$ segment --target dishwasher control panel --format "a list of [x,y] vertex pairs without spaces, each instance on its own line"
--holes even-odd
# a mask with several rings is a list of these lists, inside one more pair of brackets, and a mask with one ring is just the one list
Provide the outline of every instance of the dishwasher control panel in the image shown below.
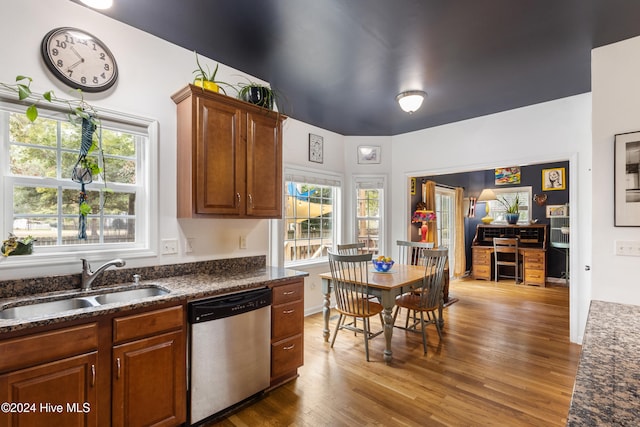
[[189,304],[189,319],[191,324],[195,323],[204,322],[236,315],[271,305],[272,299],[272,294],[271,289],[265,288],[254,290],[217,297],[193,302]]

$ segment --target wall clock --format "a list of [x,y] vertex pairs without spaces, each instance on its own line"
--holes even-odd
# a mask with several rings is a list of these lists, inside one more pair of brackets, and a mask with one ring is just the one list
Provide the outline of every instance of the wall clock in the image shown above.
[[118,74],[116,62],[112,53],[102,41],[83,30],[70,27],[61,27],[52,30],[46,34],[42,41],[41,52],[45,63],[54,76],[70,87],[87,92],[99,92],[107,90],[115,84]]
[[319,163],[323,163],[323,137],[318,135],[309,134],[309,161]]

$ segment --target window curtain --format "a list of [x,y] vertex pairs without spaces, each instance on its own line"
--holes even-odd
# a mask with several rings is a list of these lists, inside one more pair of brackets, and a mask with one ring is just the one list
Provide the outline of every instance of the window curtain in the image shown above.
[[[423,200],[425,204],[427,210],[431,211],[436,212],[436,198],[435,194],[436,184],[434,181],[427,180],[423,185]],[[427,242],[434,242],[434,247],[438,247],[437,233],[436,227],[436,223],[429,223],[428,225]]]
[[458,278],[463,276],[466,270],[465,239],[464,221],[465,217],[464,198],[464,189],[459,187],[455,188],[455,204],[456,208],[455,215],[455,251],[454,255],[455,259],[453,277]]

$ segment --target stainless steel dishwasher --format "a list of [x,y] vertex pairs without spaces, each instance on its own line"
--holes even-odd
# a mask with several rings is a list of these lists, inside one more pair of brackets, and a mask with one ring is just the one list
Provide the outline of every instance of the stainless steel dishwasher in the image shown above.
[[189,304],[190,336],[189,371],[189,418],[192,425],[208,419],[226,409],[265,390],[270,384],[271,289],[261,289],[221,296],[215,298],[195,301]]

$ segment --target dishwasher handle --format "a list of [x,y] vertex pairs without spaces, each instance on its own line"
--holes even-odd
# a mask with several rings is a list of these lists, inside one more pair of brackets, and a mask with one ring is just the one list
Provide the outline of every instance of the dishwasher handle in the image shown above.
[[205,322],[228,317],[259,309],[266,306],[270,306],[272,301],[272,293],[270,288],[262,288],[261,289],[228,295],[189,303],[189,320],[191,324]]

